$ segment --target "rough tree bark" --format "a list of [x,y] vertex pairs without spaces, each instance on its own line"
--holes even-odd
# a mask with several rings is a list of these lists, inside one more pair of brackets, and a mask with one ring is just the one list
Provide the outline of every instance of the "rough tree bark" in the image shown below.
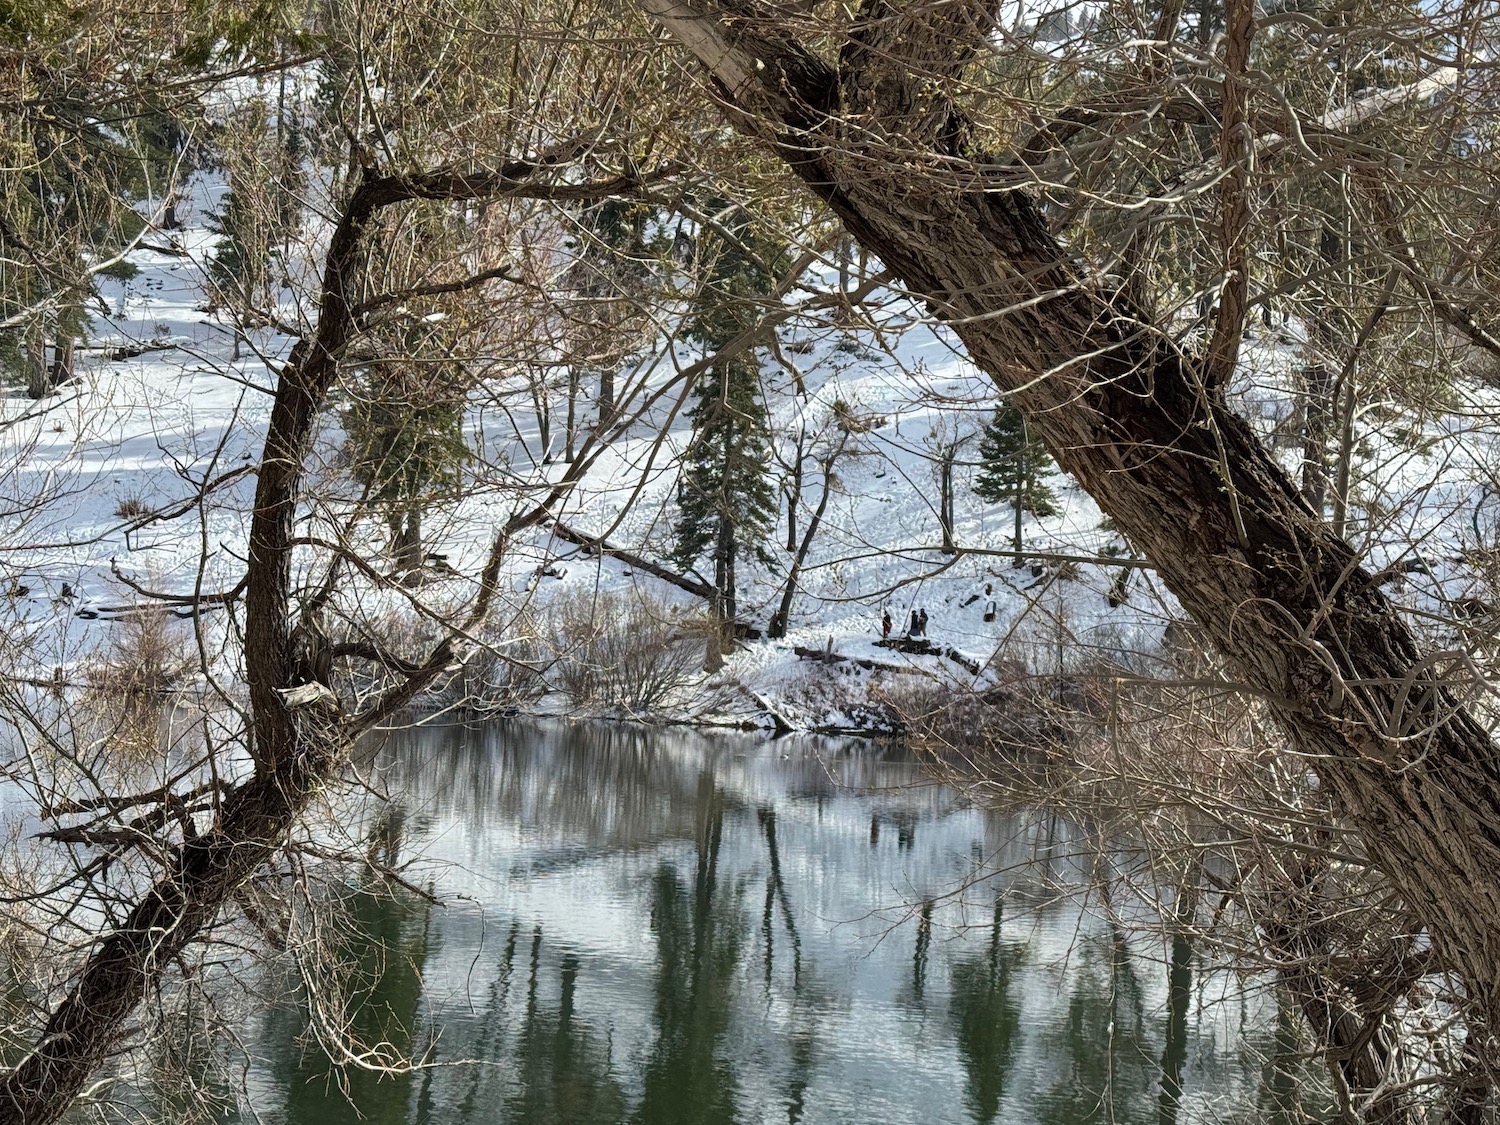
[[762,139],[842,220],[849,231],[957,332],[971,356],[1023,412],[1057,459],[1139,548],[1251,689],[1266,699],[1289,736],[1363,835],[1368,852],[1426,927],[1440,964],[1463,983],[1467,1024],[1492,1064],[1500,1013],[1500,757],[1483,729],[1453,698],[1456,663],[1422,651],[1347,543],[1333,535],[1221,396],[1239,325],[1217,325],[1211,363],[1180,351],[1119,292],[1092,276],[1058,243],[1028,190],[1029,168],[968,148],[969,123],[942,92],[964,63],[986,47],[994,5],[976,0],[904,5],[866,0],[836,59],[813,55],[789,29],[788,7],[737,0],[638,0],[639,6],[696,55],[711,74],[715,94],[737,127]]

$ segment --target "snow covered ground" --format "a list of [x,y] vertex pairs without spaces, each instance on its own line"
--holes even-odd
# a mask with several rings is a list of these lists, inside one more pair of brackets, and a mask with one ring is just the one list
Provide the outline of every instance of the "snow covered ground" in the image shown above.
[[[1024,521],[1026,551],[1062,557],[1012,565],[1010,506],[985,504],[971,489],[977,433],[994,407],[994,391],[944,336],[894,298],[881,313],[878,333],[817,317],[790,321],[780,334],[782,363],[765,357],[764,376],[780,456],[791,458],[798,434],[829,433],[836,400],[872,422],[841,461],[822,529],[811,547],[785,639],[748,641],[714,674],[680,694],[673,715],[735,720],[770,708],[799,728],[867,725],[870,700],[917,685],[960,689],[993,683],[999,663],[1051,667],[1155,653],[1173,606],[1146,569],[1106,564],[1131,553],[1087,496],[1058,477],[1059,515]],[[230,590],[244,572],[247,521],[276,370],[293,341],[269,329],[252,332],[244,358],[232,361],[232,334],[205,306],[205,268],[215,240],[204,224],[222,188],[200,177],[184,231],[146,240],[173,253],[142,249],[131,255],[139,275],[107,290],[75,382],[39,404],[13,389],[4,403],[0,617],[23,676],[84,680],[96,649],[120,643],[119,611],[142,600],[125,581],[179,595]],[[1355,538],[1377,568],[1419,558],[1432,574],[1403,575],[1399,591],[1420,612],[1439,613],[1458,599],[1489,596],[1458,559],[1495,538],[1487,442],[1464,439],[1483,424],[1489,403],[1483,396],[1442,418],[1393,423],[1378,404],[1361,418]],[[445,556],[456,574],[415,589],[370,586],[359,592],[359,612],[371,618],[420,620],[422,606],[444,614],[473,601],[474,581],[498,526],[569,468],[560,457],[543,458],[535,419],[503,385],[475,393],[468,421],[479,456],[466,494],[426,512],[427,549]],[[555,513],[562,523],[657,561],[670,554],[677,463],[690,423],[669,395],[603,454]],[[504,645],[547,631],[551,608],[605,594],[643,593],[685,617],[702,606],[691,595],[616,559],[593,557],[541,526],[511,543],[492,640]],[[1301,353],[1294,326],[1261,331],[1245,351],[1240,401],[1272,441],[1289,418],[1288,375]],[[332,530],[352,506],[337,412],[328,415],[315,455],[309,525]],[[776,542],[765,545],[781,566],[742,565],[741,618],[763,629],[779,601],[787,552],[784,510]],[[939,551],[937,447],[967,434],[956,474],[956,555]],[[928,611],[928,639],[962,657],[904,655],[876,645],[887,608],[900,635],[914,609]],[[200,620],[211,671],[232,680],[237,661],[231,613],[205,608]],[[384,524],[371,516],[340,533],[383,570]],[[901,673],[799,659],[798,646],[901,668]],[[822,473],[809,464],[801,497],[801,527],[820,496]],[[684,355],[659,358],[644,390],[657,385]],[[553,693],[532,706],[557,712],[571,705]],[[533,653],[551,638],[526,638]]]

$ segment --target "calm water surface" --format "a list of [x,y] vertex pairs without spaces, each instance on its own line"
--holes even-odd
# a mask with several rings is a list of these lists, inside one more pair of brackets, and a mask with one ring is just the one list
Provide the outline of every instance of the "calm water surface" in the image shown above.
[[370,828],[370,847],[388,863],[425,856],[416,877],[437,887],[446,904],[355,893],[352,947],[374,984],[354,1018],[364,1037],[421,1053],[434,1065],[398,1079],[335,1073],[308,1043],[306,1009],[278,1008],[251,1030],[250,1107],[261,1121],[286,1125],[354,1123],[831,1123],[1296,1121],[1298,1049],[1272,990],[1207,968],[1186,944],[1123,935],[1065,891],[1080,880],[1084,861],[1067,826],[1053,816],[977,810],[924,778],[905,754],[861,744],[509,722],[402,734],[380,756],[379,774],[396,797]]

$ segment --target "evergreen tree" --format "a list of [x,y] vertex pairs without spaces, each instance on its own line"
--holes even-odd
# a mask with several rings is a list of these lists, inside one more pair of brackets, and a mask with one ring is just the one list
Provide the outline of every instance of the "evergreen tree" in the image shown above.
[[[469,394],[477,379],[475,363],[488,320],[484,294],[475,288],[393,303],[367,316],[361,338],[351,350],[352,370],[345,384],[351,401],[345,413],[346,449],[353,477],[367,489],[367,499],[381,510],[391,530],[390,550],[396,572],[410,573],[421,569],[425,556],[422,522],[425,509],[444,496],[453,497],[472,455],[463,423]],[[470,235],[469,218],[462,210],[435,203],[411,209],[382,234],[388,251],[371,273],[374,290],[395,294],[425,285],[457,282],[472,271],[462,251]]]
[[229,133],[225,147],[229,189],[208,225],[219,237],[208,273],[218,302],[228,306],[235,323],[235,359],[238,355],[243,328],[256,323],[273,304],[278,274],[274,267],[284,245],[293,237],[301,221],[298,206],[302,149],[300,130],[278,123],[273,133],[269,106],[253,101]]
[[1054,465],[1043,443],[1031,434],[1021,413],[1007,403],[1002,403],[982,432],[978,449],[981,465],[973,486],[974,492],[989,503],[1018,502],[1022,510],[1040,517],[1054,515],[1058,512],[1056,496],[1042,477]]
[[[693,432],[679,480],[675,562],[688,567],[709,551],[714,562],[715,613],[722,622],[732,622],[737,612],[736,562],[745,543],[767,565],[773,564],[764,547],[776,518],[776,493],[770,474],[772,459],[766,410],[761,395],[758,361],[752,351],[713,363],[695,388],[696,403],[692,409]],[[702,279],[685,332],[711,355],[748,329],[773,291],[777,273],[785,264],[785,248],[754,230],[747,215],[717,199],[709,210],[718,213],[718,232],[704,231],[697,244]]]
[[1022,414],[1008,403],[1002,402],[981,434],[979,446],[980,467],[972,488],[981,498],[991,503],[1012,502],[1016,520],[1013,536],[1016,564],[1020,565],[1022,512],[1027,512],[1039,517],[1053,515],[1058,511],[1055,495],[1042,477],[1052,466],[1051,458],[1043,444],[1031,434]]
[[[21,379],[32,397],[41,397],[71,375],[74,348],[89,327],[88,307],[101,298],[96,284],[102,275],[128,281],[135,268],[124,261],[103,267],[139,234],[163,195],[175,186],[176,154],[163,144],[156,125],[166,113],[154,102],[151,90],[132,75],[134,59],[122,44],[110,43],[115,53],[102,51],[94,33],[107,24],[86,7],[55,3],[0,4],[0,46],[9,52],[0,79],[0,99],[10,110],[0,121],[0,146],[8,171],[5,190],[0,196],[0,322],[0,375]],[[197,111],[191,96],[178,98],[173,111],[189,117]],[[152,83],[169,77],[157,70]]]
[[755,555],[769,565],[770,557],[759,544],[770,532],[776,517],[776,494],[768,473],[771,455],[766,411],[759,392],[759,368],[753,359],[740,357],[714,365],[696,390],[697,402],[692,411],[694,430],[679,482],[676,562],[689,567],[708,551],[713,559],[719,616],[732,621],[736,612],[736,564],[742,543],[752,543]]
[[437,493],[454,491],[470,454],[463,426],[468,376],[462,363],[453,360],[456,340],[442,313],[410,317],[377,333],[380,358],[368,364],[351,392],[351,404],[345,416],[346,446],[354,478],[369,490],[369,498],[382,507],[391,531],[391,552],[396,571],[410,573],[421,568],[424,557],[422,513]]
[[643,343],[652,325],[644,300],[649,283],[658,270],[663,241],[651,231],[655,209],[637,201],[610,198],[585,206],[576,217],[578,233],[566,245],[577,255],[568,277],[575,294],[568,310],[569,421],[566,448],[570,461],[576,425],[577,390],[587,374],[597,378],[597,421],[607,426],[615,412],[615,376],[625,361]]

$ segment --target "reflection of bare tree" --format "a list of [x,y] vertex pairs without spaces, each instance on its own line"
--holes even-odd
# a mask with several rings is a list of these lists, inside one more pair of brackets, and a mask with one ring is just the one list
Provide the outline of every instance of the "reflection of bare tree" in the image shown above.
[[762,806],[757,809],[757,819],[766,841],[768,854],[768,871],[763,916],[763,931],[766,985],[769,989],[773,968],[774,931],[773,922],[773,908],[779,904],[781,917],[792,947],[794,989],[801,981],[801,941],[781,870],[780,853],[776,832],[776,814],[773,808]]
[[933,900],[927,900],[922,903],[918,912],[913,959],[911,989],[914,1001],[918,1006],[925,1001],[926,984],[932,932]]
[[769,779],[794,802],[878,792],[879,816],[899,824],[903,840],[911,842],[917,821],[954,807],[954,795],[935,786],[920,787],[921,764],[909,754],[889,747],[858,753],[824,739],[784,740],[780,745],[799,752],[751,757],[744,755],[744,742],[621,724],[551,724],[520,720],[474,726],[457,725],[403,730],[391,736],[374,759],[386,787],[419,818],[438,814],[475,826],[498,821],[522,827],[537,844],[527,875],[603,852],[640,851],[667,841],[694,838],[701,774],[708,769],[726,801],[762,804],[759,794]]
[[1105,957],[1093,942],[1080,946],[1078,971],[1072,974],[1072,985],[1065,1017],[1050,1026],[1047,1033],[1055,1057],[1065,1069],[1036,1107],[1039,1121],[1051,1125],[1081,1125],[1094,1122],[1144,1122],[1148,1117],[1146,1093],[1159,1078],[1144,1033],[1139,985],[1124,946],[1113,935],[1105,944]]
[[[488,983],[472,1043],[450,1043],[449,1052],[476,1060],[479,1064],[463,1073],[464,1093],[459,1101],[455,1118],[459,1122],[477,1121],[487,1114],[489,1104],[486,1098],[495,1080],[495,1072],[485,1063],[502,1061],[506,1046],[504,1039],[504,1013],[514,975],[521,925],[519,920],[512,920],[502,947],[496,974]],[[450,1030],[449,1040],[460,1040],[464,1029],[457,1028]],[[540,930],[534,930],[534,943],[540,939]]]
[[1160,1125],[1176,1125],[1182,1092],[1182,1075],[1187,1053],[1187,1018],[1191,987],[1192,963],[1192,944],[1187,934],[1180,930],[1172,936],[1168,983],[1167,1024],[1161,1066],[1162,1071],[1158,1118]]
[[533,864],[565,863],[603,852],[648,848],[664,840],[693,838],[703,757],[674,753],[670,736],[622,724],[575,726],[505,723],[474,727],[459,726],[404,732],[379,757],[388,788],[416,811],[438,812],[464,823],[480,825],[497,820],[522,827],[537,840],[542,857]]

